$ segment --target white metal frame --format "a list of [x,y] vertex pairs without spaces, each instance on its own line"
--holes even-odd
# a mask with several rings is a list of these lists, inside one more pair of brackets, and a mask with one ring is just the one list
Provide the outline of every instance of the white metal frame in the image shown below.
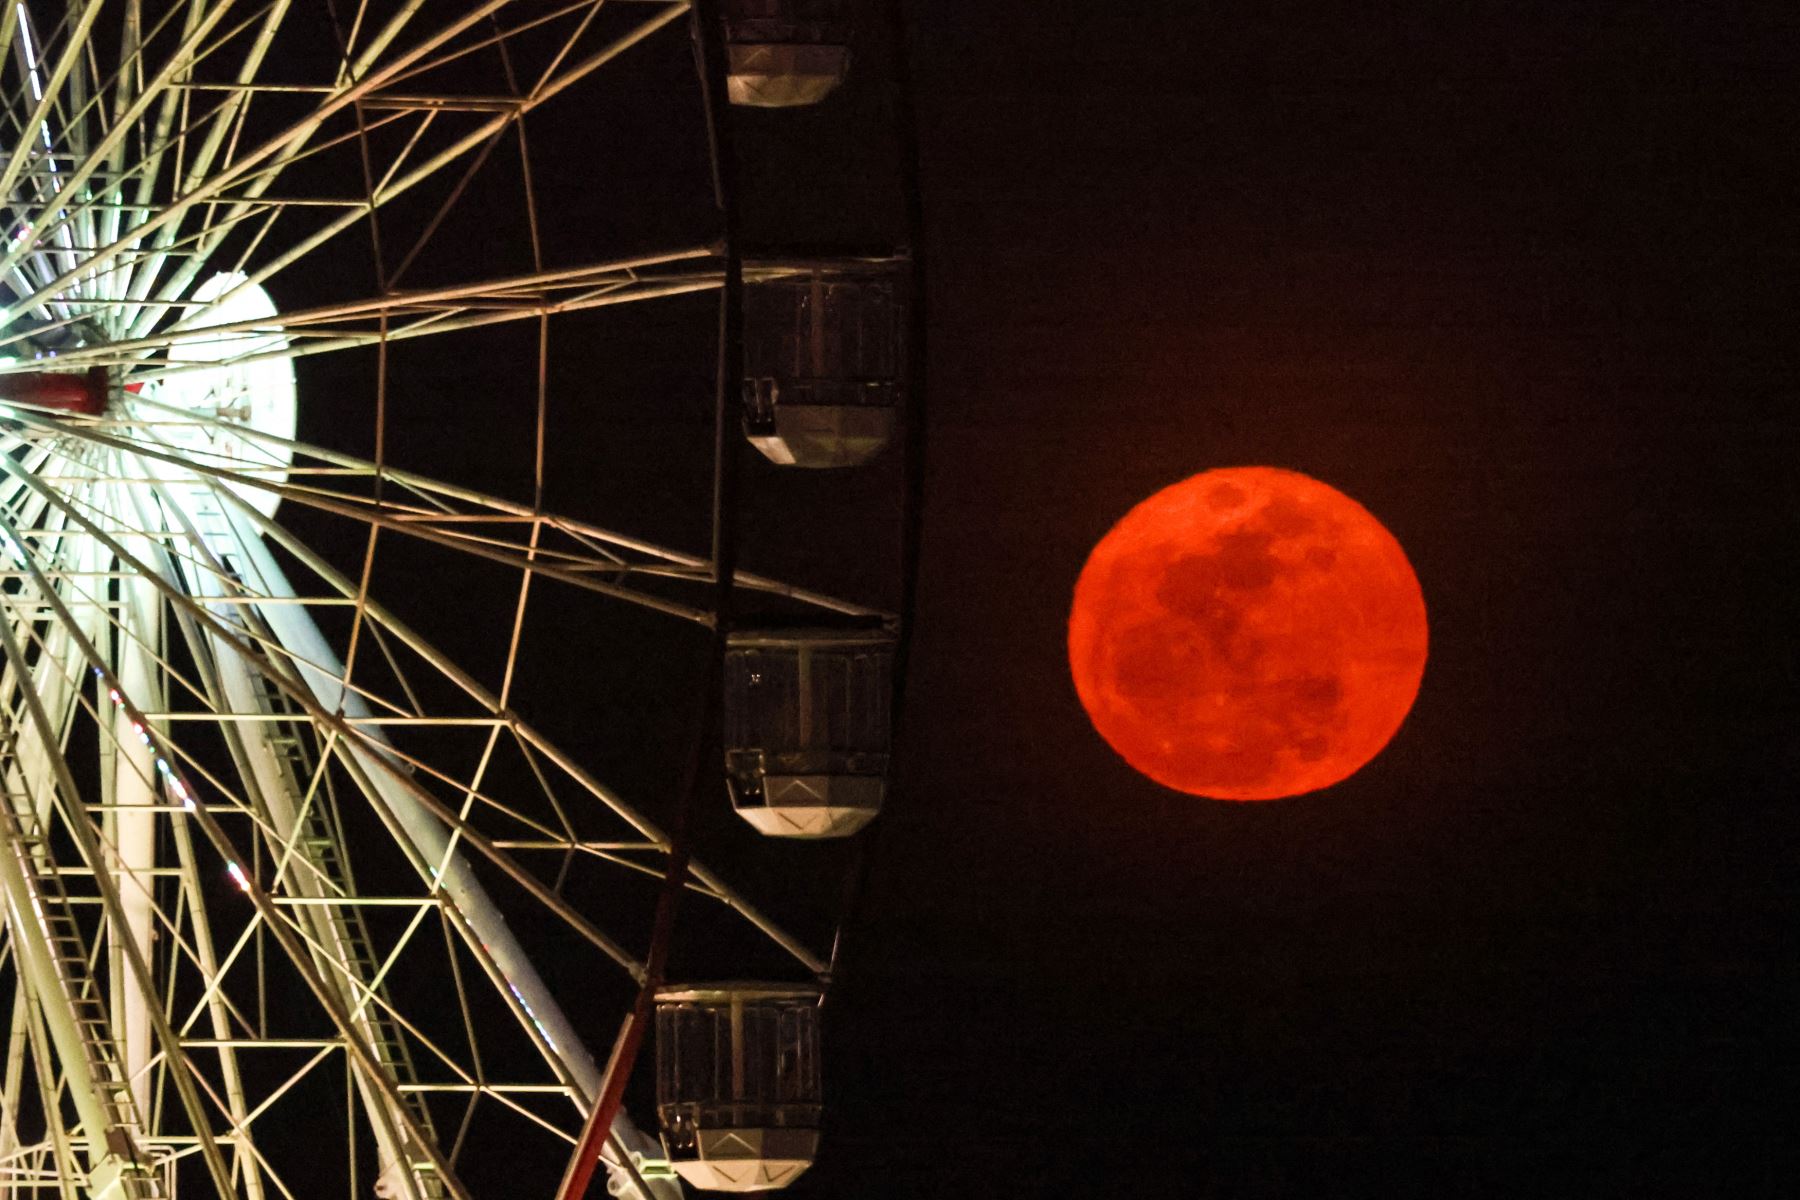
[[[166,384],[214,367],[374,346],[379,360],[369,408],[382,445],[387,343],[716,288],[723,274],[704,245],[555,269],[535,258],[524,270],[432,288],[405,288],[405,272],[432,247],[433,221],[383,273],[380,292],[244,322],[215,319],[216,306],[318,253],[367,253],[339,235],[381,228],[384,205],[423,190],[448,212],[502,138],[526,142],[526,116],[552,101],[578,105],[582,81],[685,16],[686,4],[652,0],[336,0],[340,61],[306,84],[270,69],[297,23],[319,20],[319,6],[277,0],[0,0],[0,372],[107,367],[117,387],[105,414],[67,417],[0,402],[0,781],[0,888],[6,915],[0,954],[0,1197],[311,1196],[304,1161],[281,1161],[259,1136],[290,1097],[331,1071],[343,1077],[345,1156],[372,1137],[378,1161],[351,1164],[352,1185],[414,1200],[467,1195],[456,1168],[477,1103],[507,1110],[554,1155],[573,1143],[601,1072],[472,866],[510,886],[637,982],[636,937],[564,901],[559,884],[574,861],[654,889],[670,837],[523,717],[513,686],[524,617],[539,579],[707,624],[710,559],[543,510],[544,337],[537,362],[538,477],[528,502],[486,495],[181,403]],[[479,682],[369,592],[379,542],[410,537],[517,573],[511,640],[498,686]],[[410,1014],[391,987],[427,955],[449,974],[463,1036],[453,1045]],[[689,884],[816,976],[827,964],[711,869],[694,863]],[[360,573],[334,564],[270,517],[275,502],[353,522],[366,546]],[[614,1186],[647,1198],[677,1194],[654,1143],[621,1118],[609,1147]],[[349,809],[377,820],[413,873],[363,892],[343,830]],[[496,996],[543,1064],[536,1075],[494,1078],[481,995]],[[503,53],[514,88],[498,96],[455,87],[459,61]],[[855,604],[742,571],[737,585],[836,613],[880,615]],[[436,738],[474,746],[473,770],[443,768],[412,746]],[[489,786],[501,758],[537,782],[527,794]],[[347,611],[351,630],[341,649],[319,631],[326,610]],[[229,451],[197,450],[195,426],[229,435]],[[221,272],[239,280],[206,303],[194,299]],[[445,1096],[468,1097],[457,1129],[445,1124]],[[522,211],[537,246],[536,202]]]

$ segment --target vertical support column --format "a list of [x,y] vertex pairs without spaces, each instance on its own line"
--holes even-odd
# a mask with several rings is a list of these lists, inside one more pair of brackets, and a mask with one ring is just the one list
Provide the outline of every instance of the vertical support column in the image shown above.
[[[127,712],[113,706],[115,812],[111,813],[115,846],[110,855],[114,861],[125,924],[123,935],[133,941],[144,961],[154,963],[152,941],[156,855],[156,778],[154,756],[133,728]],[[163,711],[166,705],[151,653],[162,646],[162,607],[152,585],[141,579],[121,580],[121,626],[134,636],[120,635],[117,660],[121,689],[146,711]],[[141,989],[131,984],[128,973],[119,969],[113,979],[114,1021],[121,1045],[121,1062],[130,1084],[136,1112],[152,1112],[148,1066],[154,1052],[148,1003]]]
[[[0,1069],[0,1161],[8,1160],[20,1144],[17,1125],[28,1033],[27,1023],[28,1013],[24,978],[21,971],[15,981],[13,1008],[4,1051],[4,1065]],[[0,1176],[0,1200],[11,1200],[14,1188]]]

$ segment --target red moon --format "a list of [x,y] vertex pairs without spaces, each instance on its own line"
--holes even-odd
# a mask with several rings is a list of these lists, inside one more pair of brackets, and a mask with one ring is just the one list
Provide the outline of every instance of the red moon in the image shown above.
[[1210,470],[1159,491],[1132,509],[1094,548],[1077,581],[1069,626],[1069,658],[1077,693],[1097,731],[1132,767],[1160,784],[1185,792],[1224,800],[1265,800],[1307,793],[1343,781],[1377,755],[1399,728],[1416,698],[1427,656],[1427,618],[1420,586],[1402,547],[1383,525],[1354,499],[1303,474],[1266,466]]

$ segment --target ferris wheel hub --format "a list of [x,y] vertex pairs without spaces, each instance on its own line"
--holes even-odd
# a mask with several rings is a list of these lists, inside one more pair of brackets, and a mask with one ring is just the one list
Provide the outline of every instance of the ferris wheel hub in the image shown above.
[[84,371],[35,370],[0,375],[0,401],[9,404],[89,416],[99,415],[106,410],[112,386],[110,372],[104,367],[95,366]]

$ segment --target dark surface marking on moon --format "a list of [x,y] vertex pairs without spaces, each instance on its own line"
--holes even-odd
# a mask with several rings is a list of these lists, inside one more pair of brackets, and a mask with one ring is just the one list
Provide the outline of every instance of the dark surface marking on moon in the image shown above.
[[[1163,614],[1157,621],[1133,625],[1114,634],[1114,679],[1121,695],[1160,724],[1193,729],[1205,753],[1163,742],[1145,749],[1170,762],[1192,769],[1203,758],[1208,774],[1226,786],[1252,788],[1271,777],[1283,749],[1291,749],[1300,762],[1317,762],[1329,752],[1330,741],[1324,732],[1342,727],[1343,687],[1336,663],[1312,662],[1310,672],[1291,662],[1270,662],[1269,638],[1255,633],[1259,612],[1278,580],[1305,569],[1275,553],[1278,543],[1314,532],[1319,522],[1291,498],[1277,495],[1239,523],[1214,535],[1209,551],[1182,555],[1162,567],[1154,597]],[[1209,490],[1208,501],[1219,510],[1242,505],[1246,495],[1233,485],[1222,485]],[[1337,557],[1328,547],[1312,546],[1300,556],[1312,569],[1330,569]],[[1236,737],[1222,735],[1215,711],[1228,703],[1235,713]],[[1130,556],[1142,569],[1156,570],[1154,551]]]

